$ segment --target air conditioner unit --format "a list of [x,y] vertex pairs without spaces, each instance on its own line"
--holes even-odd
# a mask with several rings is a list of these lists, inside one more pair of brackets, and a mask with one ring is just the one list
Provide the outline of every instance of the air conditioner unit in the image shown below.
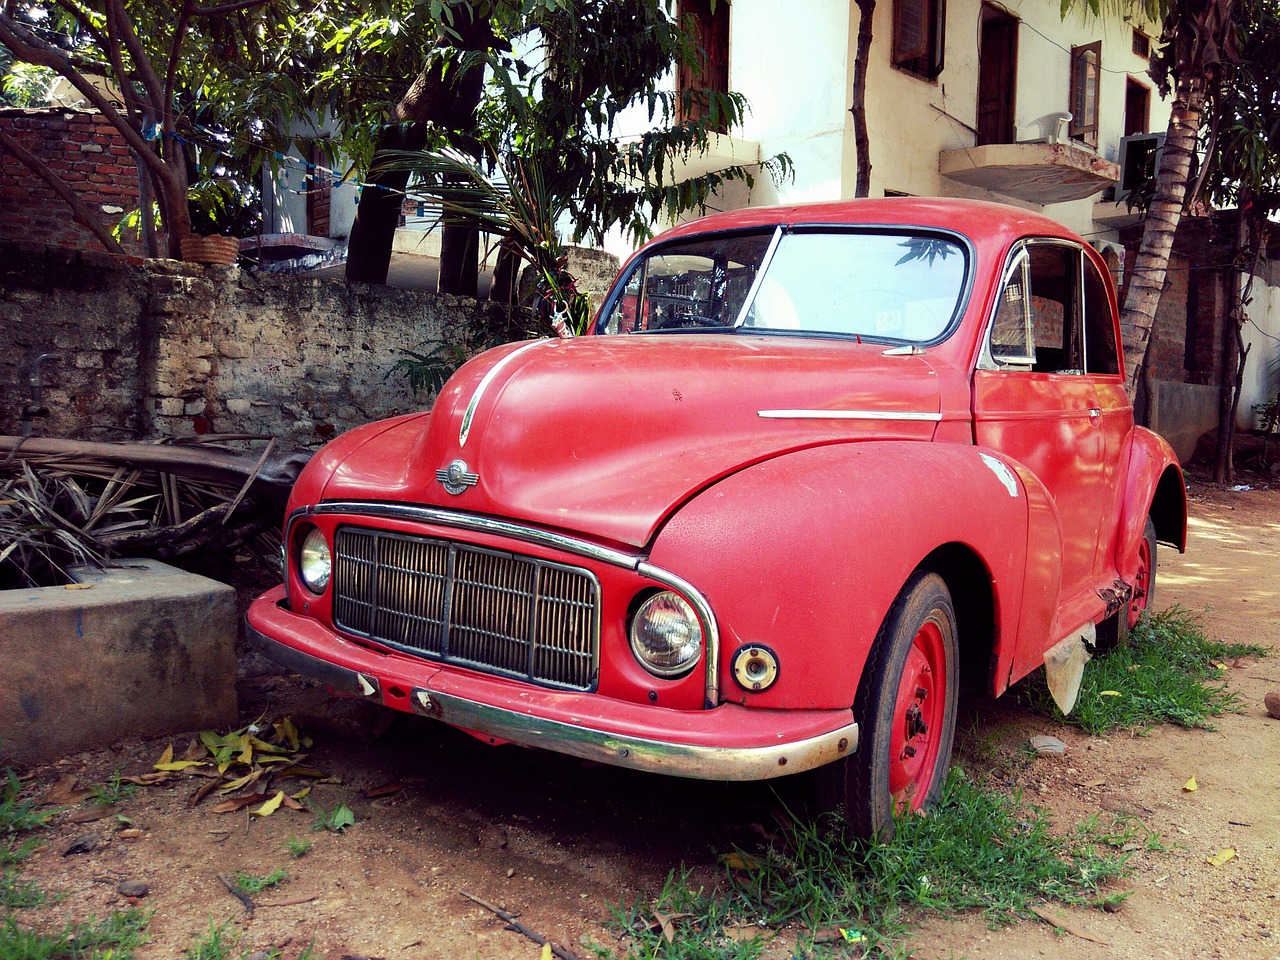
[[1124,203],[1133,191],[1141,186],[1145,180],[1155,178],[1166,135],[1162,133],[1145,133],[1120,138],[1118,160],[1120,168],[1120,180],[1114,189],[1115,201]]

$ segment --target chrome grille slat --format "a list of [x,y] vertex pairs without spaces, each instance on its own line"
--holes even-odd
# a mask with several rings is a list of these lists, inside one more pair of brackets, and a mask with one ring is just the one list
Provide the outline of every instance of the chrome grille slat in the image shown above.
[[582,569],[455,542],[343,525],[335,534],[333,618],[338,629],[420,656],[569,689],[589,690],[595,686],[598,661],[598,625],[599,585],[593,575]]

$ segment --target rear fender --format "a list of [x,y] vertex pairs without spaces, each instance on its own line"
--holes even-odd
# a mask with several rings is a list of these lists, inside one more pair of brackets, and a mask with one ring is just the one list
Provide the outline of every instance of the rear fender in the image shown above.
[[1174,546],[1180,552],[1186,552],[1187,510],[1185,481],[1176,455],[1165,439],[1149,430],[1137,426],[1130,435],[1120,523],[1117,530],[1116,563],[1119,574],[1127,583],[1131,583],[1137,569],[1139,544],[1143,537],[1147,516],[1153,518],[1158,541]]
[[[942,546],[959,545],[990,586],[996,638],[1002,637],[1002,625],[1016,625],[996,646],[996,656],[1006,662],[1020,620],[1027,538],[1028,498],[1013,464],[971,446],[944,443],[862,442],[809,448],[751,466],[711,486],[686,503],[657,534],[650,561],[688,580],[707,598],[722,633],[719,672],[721,699],[762,707],[801,709],[851,706],[866,658],[888,609],[913,570]],[[745,644],[763,644],[778,654],[779,681],[768,691],[747,693],[734,681],[731,666],[734,651]],[[988,651],[988,637],[975,640]]]

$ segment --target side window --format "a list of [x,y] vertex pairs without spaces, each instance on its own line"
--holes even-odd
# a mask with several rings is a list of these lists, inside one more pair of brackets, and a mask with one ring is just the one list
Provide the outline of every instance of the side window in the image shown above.
[[1015,368],[1039,372],[1084,374],[1084,340],[1081,319],[1081,251],[1072,245],[1047,242],[1026,244],[1011,262],[992,323],[987,349],[995,369]]
[[1093,262],[1085,258],[1084,263],[1084,314],[1086,349],[1086,371],[1095,374],[1119,374],[1118,351],[1111,307],[1107,294],[1105,282]]
[[989,351],[998,368],[1013,366],[1030,368],[1035,362],[1035,341],[1033,333],[1027,270],[1027,256],[1025,250],[1020,252],[1012,262],[999,297],[989,339]]
[[1036,362],[1032,370],[1040,372],[1083,373],[1083,346],[1079,316],[1079,251],[1074,247],[1056,244],[1035,244],[1030,247],[1031,307],[1036,345]]
[[643,279],[645,271],[642,263],[629,277],[623,292],[616,301],[608,317],[602,319],[597,331],[607,334],[632,333],[638,328],[643,329],[645,325],[643,321],[647,314],[647,303],[642,306]]

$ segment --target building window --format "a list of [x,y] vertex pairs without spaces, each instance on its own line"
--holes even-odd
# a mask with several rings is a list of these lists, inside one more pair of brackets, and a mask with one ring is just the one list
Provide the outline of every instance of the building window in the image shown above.
[[1151,39],[1145,33],[1134,27],[1132,37],[1132,52],[1136,55],[1144,59],[1149,59],[1151,50]]
[[893,63],[896,67],[930,80],[934,79],[942,72],[945,17],[945,0],[895,0],[894,14]]
[[[678,80],[681,97],[677,113],[680,121],[693,121],[701,119],[710,112],[710,94],[724,94],[728,93],[729,33],[730,3],[725,0],[719,0],[713,4],[708,0],[680,0],[679,13],[683,24],[695,42],[698,50],[697,62],[680,66]],[[711,128],[717,132],[726,133],[728,128],[727,121],[721,118]]]
[[1096,148],[1098,144],[1098,130],[1101,58],[1101,40],[1088,45],[1071,48],[1071,63],[1070,111],[1072,115],[1070,130],[1071,137],[1082,141]]
[[[306,201],[307,233],[312,236],[329,237],[331,226],[331,198],[332,188],[327,175],[318,174],[311,177],[306,183]],[[327,166],[328,160],[322,146],[317,143],[312,146],[310,153],[311,170]]]
[[1148,132],[1150,105],[1150,90],[1146,86],[1130,77],[1126,81],[1126,92],[1124,126],[1124,136],[1131,136]]

